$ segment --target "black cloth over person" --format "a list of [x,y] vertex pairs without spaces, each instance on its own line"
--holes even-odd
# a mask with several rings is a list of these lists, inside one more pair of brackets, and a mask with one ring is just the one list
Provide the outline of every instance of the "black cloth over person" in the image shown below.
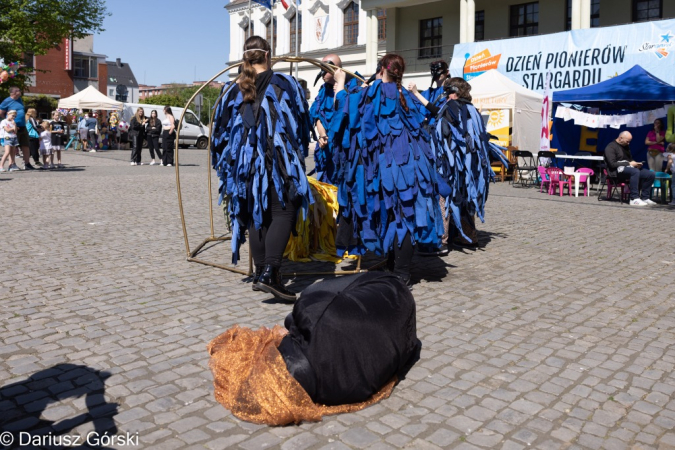
[[152,159],[155,160],[155,152],[157,153],[157,157],[161,160],[162,158],[162,154],[161,149],[159,145],[159,137],[162,131],[162,126],[161,122],[157,117],[153,122],[152,118],[147,121],[146,127],[146,137],[150,154]]
[[285,326],[289,331],[278,347],[290,373],[306,391],[314,402],[326,405],[337,405],[361,402],[367,400],[395,376],[401,377],[418,358],[421,344],[416,334],[416,318],[415,301],[410,291],[400,279],[394,275],[378,272],[369,272],[361,274],[339,277],[317,283],[304,290],[289,316],[285,319]]

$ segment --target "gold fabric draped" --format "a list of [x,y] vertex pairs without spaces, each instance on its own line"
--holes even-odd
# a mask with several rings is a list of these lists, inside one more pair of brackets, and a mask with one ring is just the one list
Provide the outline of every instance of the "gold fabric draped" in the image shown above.
[[212,340],[208,345],[208,351],[211,357],[209,365],[213,374],[216,399],[237,417],[243,420],[260,424],[275,425],[297,424],[303,421],[320,421],[324,415],[352,412],[360,410],[390,396],[396,381],[395,377],[368,400],[362,403],[331,406],[315,404],[299,383],[291,376],[281,355],[277,349],[287,330],[277,325],[273,329],[263,328],[256,330],[235,326]]

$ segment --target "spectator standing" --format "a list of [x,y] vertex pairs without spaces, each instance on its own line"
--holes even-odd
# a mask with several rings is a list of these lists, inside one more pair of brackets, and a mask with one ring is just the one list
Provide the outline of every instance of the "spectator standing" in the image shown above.
[[655,173],[643,168],[643,164],[632,159],[629,145],[632,139],[631,133],[627,131],[623,131],[616,140],[610,143],[606,148],[604,153],[604,157],[609,176],[614,177],[621,181],[628,181],[630,185],[630,205],[635,206],[656,205],[650,198],[651,191],[655,178]]
[[29,108],[26,113],[26,125],[29,137],[29,146],[30,154],[37,166],[41,165],[40,160],[40,136],[41,128],[36,119],[37,113],[34,108]]
[[0,119],[4,119],[8,111],[12,110],[16,111],[16,121],[18,145],[21,149],[24,161],[24,166],[25,170],[32,170],[36,169],[30,164],[29,143],[29,139],[25,119],[25,108],[23,103],[21,90],[17,87],[9,87],[9,96],[0,103]]
[[83,146],[83,151],[88,151],[88,130],[86,120],[87,122],[87,115],[85,115],[78,123],[78,130],[79,136]]
[[63,150],[64,146],[63,142],[66,136],[67,124],[62,119],[59,111],[52,111],[52,122],[50,123],[51,141],[52,146],[51,151],[52,158],[56,155],[56,167],[52,164],[52,168],[57,168],[62,168],[61,159],[61,151]]
[[165,106],[164,110],[165,118],[162,122],[162,148],[163,152],[162,161],[162,165],[171,167],[174,163],[174,153],[176,130],[175,132],[176,122],[170,106]]
[[159,146],[159,137],[162,131],[162,124],[158,117],[156,109],[150,112],[150,118],[147,123],[146,130],[146,137],[150,153],[152,160],[150,165],[155,165],[155,150],[158,158],[162,163],[162,153]]
[[9,172],[13,172],[19,170],[15,162],[16,150],[18,146],[17,127],[15,120],[17,113],[15,110],[9,110],[6,115],[8,117],[0,122],[0,128],[3,134],[4,144],[5,151],[1,160],[0,161],[0,172],[5,172],[4,165],[5,161],[9,158],[10,164],[8,170]]
[[647,158],[648,165],[650,169],[656,172],[662,171],[663,167],[665,146],[664,148],[665,138],[665,132],[662,119],[656,119],[653,124],[653,128],[648,134],[644,144],[648,146],[647,153],[648,153]]
[[96,118],[92,117],[91,112],[87,113],[87,114],[85,123],[88,131],[88,138],[90,143],[92,147],[88,152],[96,152],[96,148],[98,147],[97,136],[97,127],[98,123]]
[[43,159],[43,170],[46,170],[54,168],[53,161],[52,144],[50,128],[50,123],[46,120],[42,122],[39,146],[40,144],[40,153]]
[[138,108],[134,116],[130,121],[129,134],[132,140],[132,147],[131,160],[130,164],[133,166],[138,165],[142,165],[141,158],[143,143],[145,136],[145,127],[148,119],[144,114],[143,108]]

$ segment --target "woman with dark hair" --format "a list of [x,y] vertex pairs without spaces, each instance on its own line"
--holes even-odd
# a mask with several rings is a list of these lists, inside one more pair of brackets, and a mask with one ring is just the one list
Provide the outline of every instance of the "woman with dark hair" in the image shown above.
[[148,120],[144,113],[143,108],[138,108],[134,116],[130,122],[130,126],[129,135],[132,139],[132,145],[131,164],[132,166],[141,165],[141,155],[143,143],[145,136],[145,126]]
[[[408,92],[400,85],[406,66],[402,57],[388,53],[381,60],[381,79],[357,92],[344,92],[345,73],[339,69],[335,74],[336,112],[330,128],[332,146],[335,150],[336,181],[340,206],[340,226],[353,227],[352,237],[358,239],[354,245],[344,240],[344,236],[338,236],[338,255],[346,251],[361,254],[370,251],[380,254],[389,254],[390,269],[406,283],[410,285],[410,267],[415,245],[436,249],[440,246],[443,230],[442,216],[439,206],[434,154],[431,146],[429,134],[423,129],[424,116]],[[358,107],[358,118],[355,113]]]
[[[444,187],[442,194],[442,201],[448,223],[448,243],[455,246],[474,248],[478,246],[478,239],[475,224],[475,215],[484,221],[484,207],[488,194],[489,183],[494,177],[490,164],[491,158],[507,164],[506,158],[499,147],[490,142],[481,115],[471,103],[471,86],[464,78],[457,77],[446,80],[443,85],[445,101],[435,104],[422,102],[434,117],[431,121],[432,140],[436,157],[439,180]],[[416,86],[411,84],[411,90],[416,93]]]
[[233,262],[238,262],[240,245],[245,241],[245,231],[249,231],[250,247],[255,266],[253,289],[266,292],[287,301],[295,301],[295,295],[283,287],[280,271],[283,254],[297,218],[299,207],[305,212],[312,201],[308,182],[305,174],[304,159],[309,144],[310,128],[309,111],[304,91],[294,78],[271,70],[270,61],[270,47],[267,41],[258,36],[250,36],[244,44],[242,71],[238,81],[228,86],[215,112],[212,139],[212,162],[221,180],[219,201],[226,200],[231,221]]
[[174,163],[174,154],[176,131],[176,121],[171,109],[168,105],[164,107],[164,113],[165,117],[162,121],[162,163],[159,165],[171,167]]
[[157,111],[153,109],[150,113],[150,118],[146,125],[146,137],[151,157],[150,165],[156,165],[155,156],[155,150],[159,159],[162,160],[162,154],[159,145],[159,137],[162,131],[162,126],[161,122],[158,118]]
[[645,140],[645,145],[647,145],[647,160],[650,170],[657,172],[661,172],[663,169],[665,146],[665,133],[663,121],[662,119],[656,119],[653,124],[653,129],[650,130]]

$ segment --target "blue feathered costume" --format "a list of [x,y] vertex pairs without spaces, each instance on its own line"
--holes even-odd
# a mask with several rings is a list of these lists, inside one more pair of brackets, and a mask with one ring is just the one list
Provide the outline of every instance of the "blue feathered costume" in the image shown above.
[[[334,86],[328,83],[324,83],[313,103],[310,109],[310,118],[312,124],[315,128],[319,120],[328,134],[331,121],[335,111],[334,104]],[[335,169],[331,147],[331,141],[329,140],[328,144],[322,149],[317,141],[314,153],[315,168],[317,180],[325,183],[335,184]],[[353,78],[346,84],[346,88],[353,90],[357,88],[359,83],[358,79]]]
[[253,223],[256,229],[260,229],[263,221],[263,212],[269,209],[269,195],[276,195],[283,206],[285,196],[298,202],[306,213],[308,206],[312,201],[308,182],[305,174],[304,157],[309,145],[310,133],[309,113],[304,91],[294,78],[284,74],[268,71],[269,82],[254,103],[244,101],[238,85],[224,87],[225,93],[215,110],[211,139],[212,163],[220,179],[219,192],[219,203],[226,199],[231,222],[232,240],[232,261],[236,264],[239,258],[239,248],[245,241],[245,231]]
[[[409,232],[413,245],[419,243],[434,247],[439,247],[443,232],[443,223],[438,201],[435,160],[428,133],[422,128],[423,116],[406,90],[402,90],[410,110],[406,111],[402,106],[396,84],[378,80],[365,89],[355,88],[337,93],[335,114],[331,122],[329,137],[335,148],[334,159],[341,220],[353,225],[357,244],[348,251],[360,254],[370,251],[380,255],[392,251],[396,236],[399,244]],[[345,242],[338,242],[338,255],[347,250]]]
[[472,104],[462,100],[449,100],[443,104],[433,123],[432,138],[437,160],[438,174],[447,185],[445,194],[446,214],[451,214],[453,227],[465,240],[472,241],[471,237],[467,236],[467,222],[472,227],[474,214],[484,222],[484,209],[488,194],[490,181],[495,177],[490,165],[491,159],[500,160],[507,166],[506,159],[499,146],[490,142],[480,114]]

